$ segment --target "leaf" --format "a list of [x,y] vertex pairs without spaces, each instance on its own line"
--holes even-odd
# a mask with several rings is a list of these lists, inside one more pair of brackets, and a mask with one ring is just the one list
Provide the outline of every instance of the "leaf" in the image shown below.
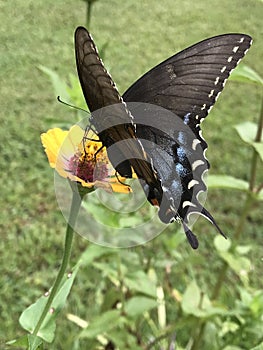
[[127,349],[138,350],[142,350],[142,346],[138,345],[138,340],[136,336],[137,335],[130,332],[127,332],[127,329],[114,329],[110,331],[110,334],[107,334],[109,339],[115,344],[116,349],[121,349],[119,350]]
[[26,335],[17,339],[12,340],[7,342],[6,344],[10,346],[14,346],[15,348],[19,347],[20,350],[22,347],[28,350],[33,350],[40,349],[40,347],[43,343],[43,340],[40,338],[39,337],[29,334],[27,335]]
[[99,315],[92,320],[90,321],[89,326],[80,333],[80,338],[95,338],[99,335],[104,333],[110,330],[118,325],[118,326],[124,322],[124,320],[121,316],[120,310],[111,310]]
[[242,350],[244,349],[237,346],[229,345],[225,347],[224,346],[223,350]]
[[240,276],[248,273],[250,269],[251,265],[251,264],[250,260],[245,257],[241,256],[237,256],[229,252],[220,252],[221,257],[227,262],[231,269],[235,271]]
[[84,252],[81,256],[80,260],[81,264],[87,266],[91,264],[94,260],[103,256],[111,254],[114,254],[114,251],[110,248],[105,247],[94,244],[90,244],[90,245]]
[[245,181],[231,176],[225,175],[210,175],[209,174],[207,183],[209,188],[228,188],[237,190],[246,191],[248,190],[249,186],[248,182]]
[[[55,320],[58,314],[65,304],[80,265],[80,261],[73,269],[70,278],[65,278],[56,296],[53,301],[52,307],[54,311],[53,313],[48,313],[39,331],[38,332],[38,336],[47,342],[51,342],[54,340],[56,324],[55,325]],[[21,315],[19,319],[20,325],[29,332],[33,332],[48,300],[46,296],[42,296],[33,304],[28,307]]]
[[259,85],[263,85],[263,80],[258,73],[248,66],[243,64],[239,64],[231,74],[230,76],[230,80],[234,81],[250,83],[255,83]]
[[248,121],[234,126],[239,135],[241,139],[245,142],[249,144],[251,144],[254,142],[257,132],[257,125],[254,123]]
[[182,308],[185,313],[190,314],[194,314],[194,312],[199,306],[201,298],[201,292],[195,281],[192,281],[187,287],[187,288],[184,294],[183,293],[182,304]]
[[156,297],[156,286],[154,282],[149,279],[148,275],[142,271],[135,271],[137,272],[127,274],[127,275],[124,279],[124,284],[132,291],[136,291],[141,293],[152,297],[155,299]]
[[263,350],[263,342],[261,342],[261,343],[257,345],[257,346],[250,349],[251,350]]
[[241,139],[245,142],[252,146],[256,150],[260,157],[263,162],[263,143],[262,139],[260,142],[255,142],[255,138],[257,133],[258,128],[256,124],[251,122],[244,122],[246,123],[239,124],[234,127],[237,131]]
[[144,312],[154,308],[158,306],[157,300],[154,300],[150,298],[144,297],[133,297],[126,302],[125,306],[125,310],[128,315],[129,316],[133,317],[135,316],[142,315]]
[[261,159],[262,162],[263,160],[263,142],[253,142],[252,144],[255,149],[259,155]]
[[231,240],[229,239],[225,239],[224,237],[217,235],[214,239],[214,244],[217,250],[217,251],[221,252],[225,252],[229,250],[231,246]]
[[67,85],[59,76],[56,72],[42,65],[39,65],[38,68],[47,75],[50,79],[52,83],[56,96],[61,96],[63,100],[64,99],[69,100],[70,98],[70,97],[67,91]]
[[221,314],[226,315],[227,311],[222,308],[217,307],[213,307],[207,295],[201,292],[195,281],[192,281],[188,286],[183,296],[181,305],[184,312],[188,314],[191,314],[197,317],[204,318],[213,316],[217,314]]
[[250,251],[251,251],[252,247],[251,245],[239,245],[235,248],[237,253],[241,255],[245,255],[246,254]]

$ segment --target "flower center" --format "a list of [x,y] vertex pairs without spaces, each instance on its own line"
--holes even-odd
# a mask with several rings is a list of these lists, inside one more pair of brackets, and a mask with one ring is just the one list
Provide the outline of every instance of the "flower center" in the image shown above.
[[97,152],[99,150],[101,143],[99,142],[90,141],[85,144],[84,149],[82,144],[79,148],[75,154],[69,160],[68,167],[70,172],[74,175],[78,177],[86,182],[93,182],[96,180],[102,181],[109,176],[108,169],[108,163],[105,151],[101,150]]

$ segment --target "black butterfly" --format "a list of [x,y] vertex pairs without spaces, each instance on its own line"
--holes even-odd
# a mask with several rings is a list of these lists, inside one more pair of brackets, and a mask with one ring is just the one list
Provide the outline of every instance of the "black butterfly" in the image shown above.
[[[199,192],[207,190],[202,178],[203,173],[210,167],[205,155],[207,145],[201,134],[200,124],[209,112],[223,88],[230,73],[236,66],[249,48],[252,41],[250,36],[243,34],[224,34],[204,40],[188,48],[169,58],[152,69],[135,82],[121,97],[111,77],[104,67],[91,36],[85,28],[77,27],[75,34],[75,43],[77,70],[85,99],[92,114],[91,123],[95,128],[102,143],[107,149],[109,158],[118,173],[125,177],[132,177],[132,168],[140,181],[150,203],[159,206],[159,217],[166,224],[178,218],[182,223],[188,240],[193,248],[198,248],[198,239],[187,226],[189,214],[196,213],[204,216],[224,235],[209,212],[201,205],[198,199]],[[128,102],[142,102],[142,110],[137,103],[133,109]],[[104,113],[100,111],[101,107],[107,107]],[[157,110],[150,105],[160,106]],[[174,122],[170,117],[173,112]],[[149,104],[149,110],[145,103]]]

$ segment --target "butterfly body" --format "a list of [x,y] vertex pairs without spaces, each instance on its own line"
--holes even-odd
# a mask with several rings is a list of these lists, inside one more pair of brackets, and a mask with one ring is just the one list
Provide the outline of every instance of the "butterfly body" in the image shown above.
[[199,193],[206,191],[206,186],[203,180],[203,176],[210,166],[205,155],[207,144],[202,136],[200,125],[211,109],[223,88],[227,78],[251,45],[251,38],[244,34],[226,34],[204,40],[174,55],[150,70],[138,80],[121,96],[118,92],[114,83],[99,57],[96,47],[90,35],[84,27],[78,27],[75,36],[76,59],[79,78],[86,101],[92,114],[91,123],[95,128],[103,145],[107,148],[109,158],[118,173],[126,177],[131,177],[133,169],[139,179],[150,203],[159,206],[159,217],[166,224],[178,218],[182,223],[188,240],[193,248],[197,248],[198,244],[197,238],[188,227],[189,215],[193,213],[201,214],[206,218],[223,234],[210,213],[203,207],[199,200]]

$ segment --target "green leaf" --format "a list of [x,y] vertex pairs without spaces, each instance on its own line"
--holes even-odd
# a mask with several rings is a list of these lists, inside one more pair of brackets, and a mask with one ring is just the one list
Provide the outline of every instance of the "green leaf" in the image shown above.
[[[70,278],[65,278],[53,302],[52,307],[54,311],[53,313],[48,313],[38,333],[38,336],[47,342],[51,342],[54,340],[56,324],[55,325],[55,320],[58,314],[65,304],[71,288],[77,273],[80,263],[78,263],[74,268]],[[28,307],[21,315],[19,321],[22,327],[28,331],[33,332],[42,313],[47,302],[47,296],[42,296],[33,304]]]
[[192,281],[188,286],[183,296],[182,301],[182,308],[185,313],[193,315],[197,317],[204,318],[211,317],[217,314],[225,315],[228,313],[225,309],[217,307],[213,307],[207,295],[201,292],[195,281]]
[[242,350],[244,349],[237,346],[229,345],[225,347],[224,346],[223,350]]
[[209,175],[208,178],[207,184],[209,188],[228,188],[237,190],[246,191],[248,190],[249,186],[248,182],[245,181],[231,176],[223,175]]
[[237,253],[241,255],[245,255],[246,254],[250,251],[251,251],[252,247],[251,245],[239,245],[235,248]]
[[255,138],[257,133],[257,130],[258,128],[256,124],[251,122],[244,122],[246,123],[239,124],[235,126],[235,128],[237,131],[241,139],[245,142],[252,146],[258,153],[262,161],[263,161],[263,143],[262,139],[261,142],[255,142]]
[[225,239],[224,237],[217,235],[214,239],[214,244],[217,250],[217,251],[221,252],[225,252],[229,250],[231,246],[231,240],[229,239]]
[[259,155],[261,159],[262,162],[263,160],[263,142],[253,142],[252,145],[255,149]]
[[199,307],[200,302],[201,298],[201,292],[195,281],[193,281],[187,286],[186,290],[183,295],[182,302],[182,308],[185,313],[190,314],[194,314],[194,311],[198,309]]
[[63,100],[64,99],[69,100],[70,98],[70,97],[67,91],[67,85],[59,76],[56,72],[44,66],[40,65],[39,64],[38,68],[47,75],[48,75],[52,83],[56,96],[61,96]]
[[97,335],[103,334],[108,331],[109,331],[118,325],[118,326],[124,322],[124,320],[121,316],[120,310],[111,310],[99,315],[92,320],[90,322],[89,326],[80,333],[80,338],[96,338]]
[[142,315],[144,312],[154,308],[158,306],[157,300],[154,300],[150,298],[137,296],[139,297],[134,297],[128,300],[125,304],[125,310],[128,315],[134,317],[132,316]]
[[261,343],[257,345],[257,346],[250,349],[251,350],[263,350],[263,342],[261,342]]
[[239,64],[231,74],[230,76],[230,80],[234,81],[250,83],[255,83],[261,85],[263,85],[263,80],[258,73],[248,66],[243,64]]
[[138,345],[138,340],[136,336],[136,334],[132,334],[126,330],[125,329],[121,329],[117,328],[119,329],[112,329],[108,335],[107,333],[108,338],[115,344],[116,348],[121,350],[123,349],[142,350],[142,346]]
[[114,254],[114,250],[113,249],[102,246],[101,246],[94,244],[90,244],[90,245],[84,252],[81,256],[80,260],[81,264],[87,266],[91,264],[94,260],[103,256],[111,254],[111,255]]
[[41,347],[42,349],[43,341],[41,338],[31,335],[28,335],[28,339],[29,345],[28,350],[35,350],[40,348]]
[[140,293],[156,298],[156,286],[154,282],[149,279],[148,275],[142,271],[135,271],[137,272],[127,274],[127,275],[124,279],[124,284],[132,291],[140,292]]
[[231,269],[235,271],[237,274],[241,276],[248,273],[251,267],[251,263],[250,260],[245,257],[241,256],[237,256],[229,252],[220,252],[221,257],[227,262]]
[[36,336],[29,334],[17,339],[12,340],[7,342],[6,344],[10,346],[19,347],[20,350],[22,347],[28,350],[33,350],[40,349],[40,346],[43,344],[43,340],[40,338]]
[[251,144],[254,142],[257,132],[257,125],[254,123],[248,121],[234,126],[239,135],[241,139],[245,142],[249,144]]

